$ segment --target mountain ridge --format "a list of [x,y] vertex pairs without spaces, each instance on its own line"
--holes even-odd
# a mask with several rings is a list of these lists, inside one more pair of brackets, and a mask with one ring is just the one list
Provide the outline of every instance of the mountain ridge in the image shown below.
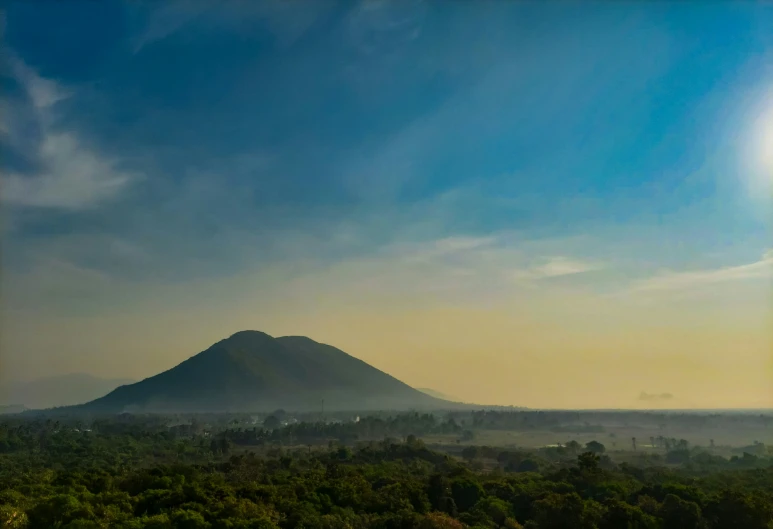
[[435,390],[431,388],[414,388],[419,391],[428,395],[442,400],[454,401],[455,399],[439,391]]

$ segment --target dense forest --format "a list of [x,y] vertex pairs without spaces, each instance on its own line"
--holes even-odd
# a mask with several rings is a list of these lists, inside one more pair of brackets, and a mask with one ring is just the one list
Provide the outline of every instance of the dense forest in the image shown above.
[[[769,457],[749,454],[729,459],[678,444],[662,458],[636,465],[610,457],[602,442],[576,443],[536,450],[466,445],[455,455],[427,445],[418,435],[353,442],[335,439],[335,435],[352,435],[349,425],[304,423],[241,428],[235,418],[222,418],[218,424],[174,424],[161,416],[127,417],[86,421],[77,418],[9,417],[0,423],[0,528],[283,528],[385,528],[515,528],[773,529],[773,462]],[[414,414],[400,417],[359,419],[356,423],[374,434],[397,433],[422,426],[428,431],[455,431],[461,428],[450,420]],[[682,459],[668,461],[669,454],[682,451]]]

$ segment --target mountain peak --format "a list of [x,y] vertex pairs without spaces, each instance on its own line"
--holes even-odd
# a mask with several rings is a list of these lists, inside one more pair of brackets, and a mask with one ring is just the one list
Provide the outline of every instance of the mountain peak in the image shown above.
[[274,339],[273,337],[263,332],[255,330],[243,330],[235,333],[220,342],[221,344],[225,344],[244,347],[258,346]]
[[234,339],[249,337],[264,337],[273,338],[269,335],[261,331],[253,330],[241,330],[243,331],[238,331],[233,334],[227,338],[227,340]]

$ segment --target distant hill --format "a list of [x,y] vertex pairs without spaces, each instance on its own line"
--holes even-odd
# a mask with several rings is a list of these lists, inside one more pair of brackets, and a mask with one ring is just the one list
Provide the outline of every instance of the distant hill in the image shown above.
[[0,415],[11,414],[18,414],[27,410],[23,405],[0,405]]
[[10,383],[0,388],[0,403],[10,406],[22,406],[28,409],[39,409],[82,404],[105,395],[121,385],[134,383],[134,380],[122,379],[106,379],[83,373],[73,373],[64,375],[42,378],[26,382]]
[[215,344],[171,369],[137,383],[120,387],[103,397],[79,407],[82,411],[105,412],[191,412],[270,411],[280,408],[297,411],[314,411],[323,409],[333,411],[355,410],[360,411],[386,409],[427,409],[454,406],[452,403],[435,398],[410,387],[397,379],[334,347],[316,342],[307,337],[293,336],[275,338],[258,331],[241,331]]

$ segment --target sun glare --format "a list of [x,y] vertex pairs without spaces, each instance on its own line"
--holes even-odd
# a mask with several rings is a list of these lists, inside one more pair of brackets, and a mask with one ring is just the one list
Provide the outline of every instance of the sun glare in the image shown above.
[[763,116],[759,143],[758,148],[758,154],[761,164],[761,168],[765,174],[769,179],[773,178],[773,108]]
[[746,143],[747,147],[743,156],[743,178],[745,187],[753,200],[762,200],[766,202],[773,197],[773,94],[765,99],[750,120],[751,124]]

